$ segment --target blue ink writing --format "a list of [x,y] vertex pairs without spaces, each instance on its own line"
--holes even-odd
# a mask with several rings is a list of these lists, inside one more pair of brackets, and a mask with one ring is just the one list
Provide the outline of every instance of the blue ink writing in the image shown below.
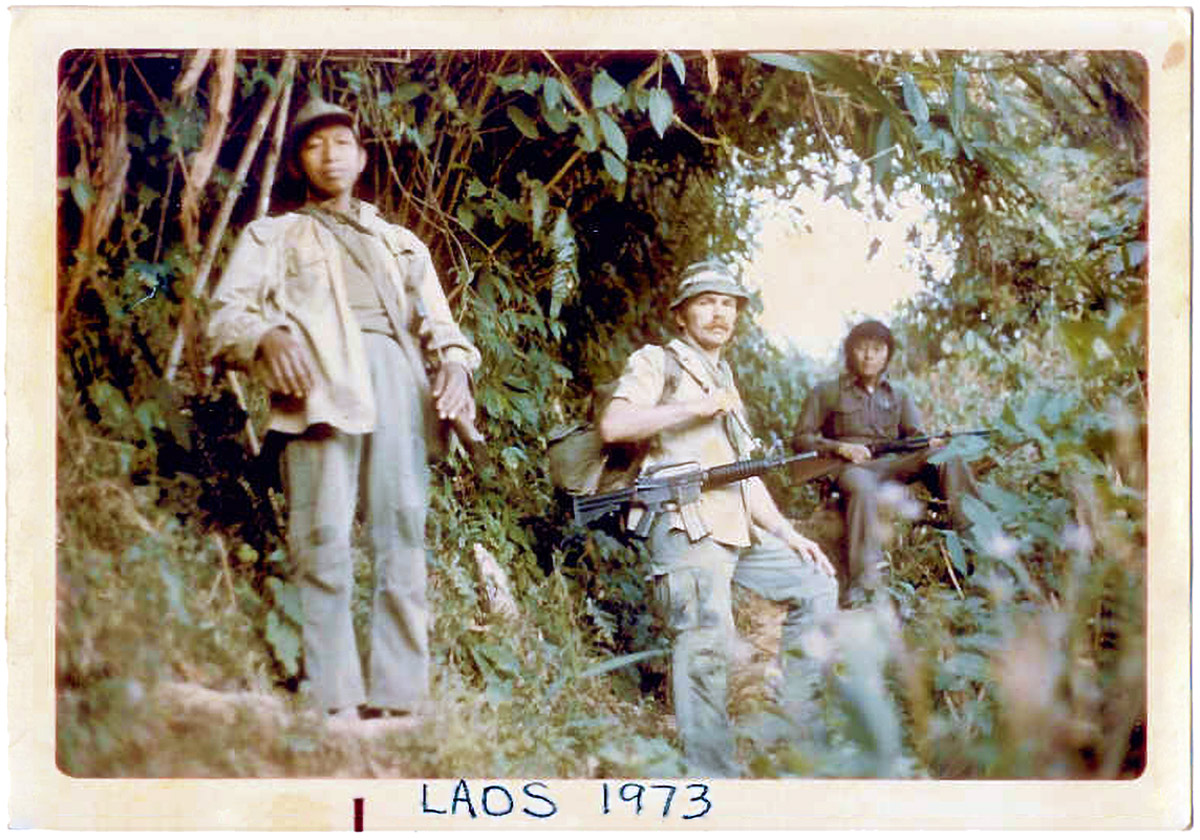
[[538,781],[527,782],[520,789],[520,795],[515,795],[506,785],[496,784],[487,785],[475,796],[467,780],[461,778],[455,785],[449,802],[442,808],[436,806],[442,802],[434,790],[432,798],[429,783],[422,783],[421,804],[421,813],[454,816],[464,814],[475,820],[482,813],[489,817],[503,817],[513,813],[520,803],[520,811],[528,816],[540,819],[548,818],[558,813],[558,806],[549,795],[549,789],[545,783]]
[[[609,784],[605,781],[602,785],[602,814],[609,814],[622,806],[612,804],[612,796],[615,792],[616,799],[631,806],[625,810],[632,810],[633,814],[639,816],[650,806],[657,813],[657,804],[660,794],[662,803],[661,817],[666,818],[672,815],[671,809],[680,788],[673,784],[644,784],[636,782],[625,782],[610,791]],[[690,783],[683,788],[683,795],[687,797],[682,813],[675,814],[685,820],[697,819],[704,816],[712,809],[713,804],[709,798],[709,786],[702,783]]]

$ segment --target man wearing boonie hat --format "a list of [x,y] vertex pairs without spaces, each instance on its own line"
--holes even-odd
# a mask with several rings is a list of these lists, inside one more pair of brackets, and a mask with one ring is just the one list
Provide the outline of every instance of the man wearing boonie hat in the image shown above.
[[[672,638],[672,692],[677,726],[690,772],[718,776],[740,775],[727,707],[728,666],[735,637],[731,603],[732,582],[787,606],[781,649],[784,684],[779,704],[798,734],[814,734],[820,665],[800,651],[800,638],[836,610],[837,592],[833,569],[817,544],[800,534],[779,511],[761,479],[755,478],[702,491],[696,510],[686,512],[698,518],[708,534],[693,543],[684,527],[682,513],[671,511],[657,517],[648,536],[654,597]],[[738,314],[749,295],[722,263],[707,261],[690,265],[680,279],[670,307],[680,335],[665,346],[646,345],[631,355],[597,427],[605,443],[650,441],[645,467],[696,461],[703,469],[751,457],[755,442],[729,366],[720,356],[734,336]]]
[[[252,222],[239,238],[214,293],[208,331],[214,355],[224,363],[251,371],[270,391],[269,431],[286,436],[281,463],[289,510],[287,544],[297,569],[303,616],[302,632],[307,689],[314,702],[340,724],[366,718],[402,717],[425,708],[429,690],[429,648],[427,634],[425,523],[428,500],[427,448],[438,443],[438,418],[472,430],[475,408],[469,376],[481,357],[454,321],[427,249],[411,231],[383,220],[375,207],[352,196],[368,159],[352,113],[316,97],[305,104],[293,120],[288,146],[289,162],[304,181],[308,200],[299,211]],[[368,671],[364,677],[354,631],[352,529],[356,508],[362,512],[374,576]]]
[[956,456],[936,465],[928,461],[941,442],[935,439],[928,448],[874,458],[868,445],[923,434],[921,414],[907,389],[889,379],[887,369],[896,347],[891,329],[877,320],[867,320],[852,327],[843,344],[846,371],[838,378],[818,384],[807,396],[792,439],[795,448],[833,454],[847,461],[832,474],[845,498],[846,541],[848,566],[847,597],[852,607],[871,601],[881,585],[880,566],[883,560],[879,498],[887,482],[927,481],[947,497],[954,527],[964,531],[968,524],[962,508],[963,497],[977,494],[977,486],[968,465]]

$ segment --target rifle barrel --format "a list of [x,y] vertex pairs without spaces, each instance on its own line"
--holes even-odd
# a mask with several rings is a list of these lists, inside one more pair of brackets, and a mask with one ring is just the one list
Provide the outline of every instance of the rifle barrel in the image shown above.
[[816,457],[816,452],[805,452],[792,455],[736,462],[711,468],[705,473],[704,487],[715,487],[760,475],[770,470],[801,460]]

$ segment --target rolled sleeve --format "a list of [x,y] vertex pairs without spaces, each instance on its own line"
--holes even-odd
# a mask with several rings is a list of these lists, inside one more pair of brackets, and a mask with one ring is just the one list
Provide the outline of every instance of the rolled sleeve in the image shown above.
[[663,348],[655,345],[647,345],[632,353],[610,399],[624,399],[635,405],[644,406],[654,406],[660,402],[665,386],[665,352]]
[[474,372],[481,363],[481,356],[478,350],[462,331],[454,319],[427,247],[409,232],[399,229],[395,240],[397,249],[407,257],[405,270],[411,274],[406,280],[406,288],[420,300],[417,329],[426,352],[440,363],[457,363]]

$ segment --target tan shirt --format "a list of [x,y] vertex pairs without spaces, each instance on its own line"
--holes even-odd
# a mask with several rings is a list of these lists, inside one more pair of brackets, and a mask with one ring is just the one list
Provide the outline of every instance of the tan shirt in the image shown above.
[[[691,461],[707,468],[750,457],[756,444],[749,430],[743,410],[739,407],[735,413],[706,419],[660,432],[652,443],[645,461],[645,469]],[[751,544],[750,516],[745,495],[745,481],[705,491],[700,496],[700,517],[715,541],[731,546],[744,547]],[[714,366],[692,343],[676,338],[669,345],[677,354],[682,370],[677,388],[667,400],[667,404],[700,399],[718,387],[737,392],[732,373],[724,361]],[[646,345],[630,355],[613,395],[614,399],[624,399],[637,406],[651,407],[659,404],[665,385],[665,349],[656,345]],[[682,517],[672,511],[671,528],[683,529]]]
[[[327,423],[349,433],[367,433],[375,427],[375,406],[360,327],[355,318],[345,284],[343,248],[321,223],[307,214],[291,213],[251,222],[239,238],[212,297],[212,310],[207,330],[213,356],[252,372],[259,342],[266,331],[283,325],[304,342],[312,360],[316,381],[306,400],[296,400],[273,394],[268,428],[288,433],[300,433],[315,423]],[[418,369],[423,369],[421,353],[437,362],[459,362],[472,371],[481,363],[479,354],[454,321],[427,249],[409,230],[386,222],[371,204],[355,201],[352,211],[360,223],[378,234],[371,246],[378,249],[376,262],[387,270],[383,285],[394,292],[399,310],[412,324],[414,335],[402,341]],[[413,296],[419,297],[425,317],[419,319],[408,318],[414,310]]]

